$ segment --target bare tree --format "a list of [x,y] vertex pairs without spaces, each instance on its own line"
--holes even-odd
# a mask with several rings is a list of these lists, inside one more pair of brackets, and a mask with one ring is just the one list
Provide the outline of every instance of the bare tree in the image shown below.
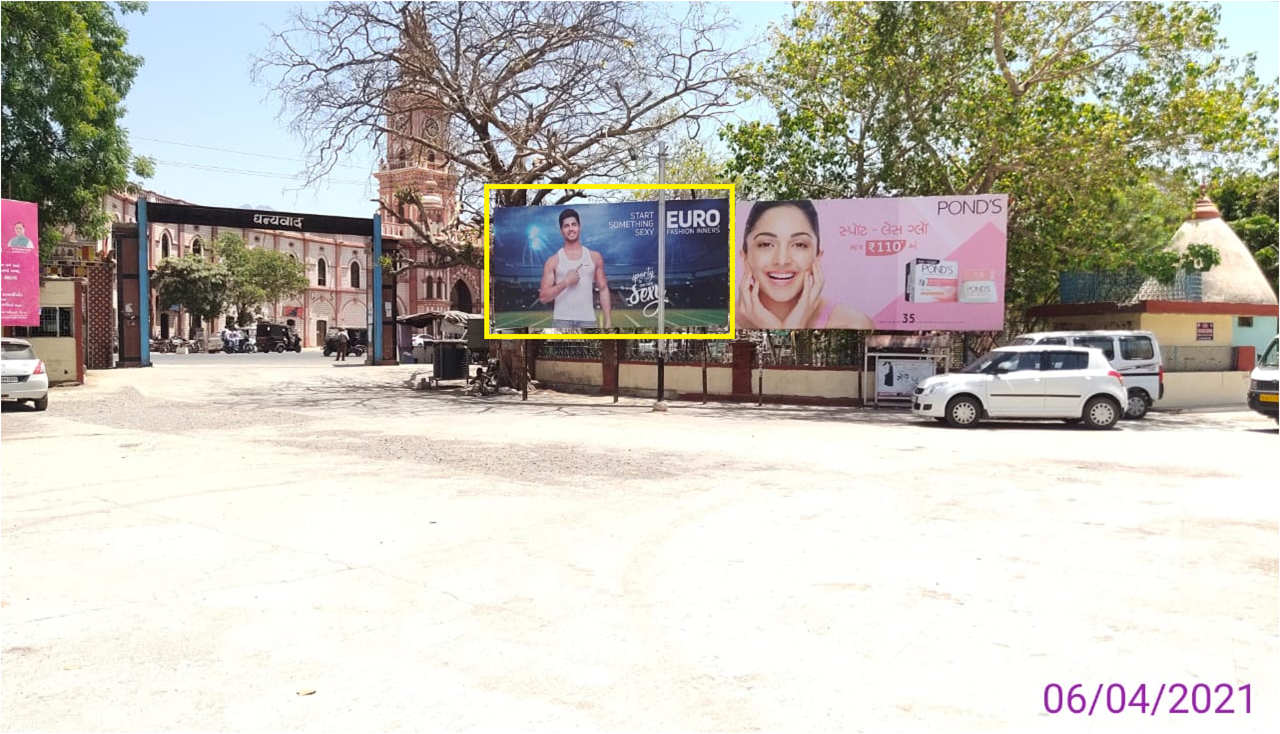
[[[342,152],[395,134],[444,163],[459,181],[459,218],[446,227],[413,226],[420,240],[436,253],[436,267],[460,260],[464,241],[475,245],[480,184],[559,184],[624,181],[636,159],[660,134],[678,124],[693,128],[732,109],[744,52],[727,48],[722,35],[733,26],[724,8],[680,3],[681,18],[663,17],[668,4],[609,2],[387,2],[381,3],[333,2],[315,11],[306,6],[295,12],[291,27],[275,35],[270,50],[255,63],[255,78],[267,81],[279,96],[293,130],[308,141],[308,174],[314,182],[330,172]],[[584,195],[580,189],[497,190],[497,205],[510,206],[566,202]],[[416,112],[448,117],[446,134],[437,136],[396,126],[397,116]],[[418,191],[399,191],[394,202],[380,202],[386,212],[398,204],[422,205]]]

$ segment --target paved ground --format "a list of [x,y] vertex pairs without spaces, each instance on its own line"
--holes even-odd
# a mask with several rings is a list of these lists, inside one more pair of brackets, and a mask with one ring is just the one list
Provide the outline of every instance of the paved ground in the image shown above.
[[[898,413],[832,409],[674,404],[669,414],[650,413],[648,401],[550,394],[481,398],[406,389],[422,368],[335,365],[310,352],[300,355],[157,355],[154,368],[91,373],[90,386],[54,390],[48,413],[6,407],[0,425],[3,460],[0,725],[6,731],[428,731],[1276,731],[1279,572],[1274,423],[1245,412],[1160,414],[1106,433],[1053,424],[1001,424],[960,432]],[[1092,714],[1045,713],[1045,686],[1080,683],[1088,705],[1099,684],[1121,683],[1134,707],[1108,714],[1105,689]],[[1194,705],[1241,713],[1169,715],[1177,689],[1166,689],[1156,713],[1138,711],[1137,686],[1151,705],[1161,684],[1208,684]]]

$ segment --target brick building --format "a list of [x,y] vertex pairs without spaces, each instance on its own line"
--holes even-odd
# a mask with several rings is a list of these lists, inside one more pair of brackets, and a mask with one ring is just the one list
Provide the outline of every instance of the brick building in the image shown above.
[[[368,325],[371,237],[302,233],[271,230],[148,222],[151,267],[166,257],[209,256],[209,246],[222,232],[231,231],[241,236],[249,247],[267,247],[287,254],[303,264],[310,286],[301,297],[263,306],[265,319],[277,321],[295,320],[306,346],[322,345],[328,327],[364,328]],[[417,245],[409,221],[439,228],[455,215],[457,175],[406,138],[394,133],[387,138],[385,156],[375,174],[383,202],[395,202],[395,190],[411,186],[421,193],[425,212],[401,205],[383,216],[383,249],[398,249],[416,260],[430,262],[429,251]],[[482,303],[481,269],[463,266],[444,268],[413,268],[402,275],[397,285],[396,314],[400,315],[450,309],[478,313]],[[197,326],[181,308],[158,303],[152,289],[152,338],[192,337]],[[415,111],[393,117],[394,129],[439,137],[443,132],[445,119],[439,112]],[[119,193],[106,197],[104,207],[115,223],[136,223],[137,194]],[[197,204],[151,192],[142,192],[150,203]],[[100,257],[105,257],[111,248],[110,237],[96,244]],[[222,327],[223,318],[202,327],[207,335]]]

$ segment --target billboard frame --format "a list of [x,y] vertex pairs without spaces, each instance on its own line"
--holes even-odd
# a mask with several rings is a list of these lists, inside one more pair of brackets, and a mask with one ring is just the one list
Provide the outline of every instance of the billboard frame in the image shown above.
[[[734,241],[736,229],[735,195],[736,187],[732,184],[484,184],[484,215],[483,219],[484,261],[483,271],[485,280],[483,316],[486,339],[532,339],[536,340],[609,339],[643,340],[656,339],[706,339],[729,340],[736,338],[736,261],[734,255]],[[728,192],[729,214],[728,250],[726,254],[729,259],[728,330],[726,334],[672,334],[638,333],[617,334],[604,332],[584,334],[499,334],[491,332],[491,300],[492,296],[490,254],[492,247],[490,224],[491,216],[490,192],[496,190],[584,190],[724,190]]]

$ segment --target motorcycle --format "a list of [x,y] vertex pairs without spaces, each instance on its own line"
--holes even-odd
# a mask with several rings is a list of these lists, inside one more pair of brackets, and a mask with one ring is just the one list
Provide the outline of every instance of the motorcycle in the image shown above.
[[234,353],[251,353],[256,351],[256,345],[241,332],[232,332],[228,335],[223,337],[224,352],[229,354]]

